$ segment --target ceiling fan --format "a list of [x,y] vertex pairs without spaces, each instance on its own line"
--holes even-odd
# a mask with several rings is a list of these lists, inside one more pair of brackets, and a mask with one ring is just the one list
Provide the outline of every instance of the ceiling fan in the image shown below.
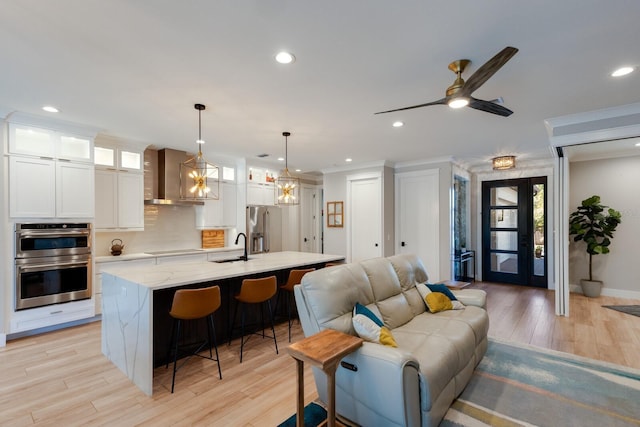
[[470,95],[475,91],[512,58],[519,50],[513,47],[506,47],[483,65],[465,82],[461,76],[467,66],[471,61],[467,59],[456,60],[449,64],[448,68],[457,75],[456,79],[452,85],[448,87],[444,98],[435,101],[422,104],[374,113],[380,114],[412,109],[434,105],[448,105],[452,108],[460,108],[466,106],[479,110],[506,117],[514,112],[500,105],[494,101],[487,101],[474,98]]

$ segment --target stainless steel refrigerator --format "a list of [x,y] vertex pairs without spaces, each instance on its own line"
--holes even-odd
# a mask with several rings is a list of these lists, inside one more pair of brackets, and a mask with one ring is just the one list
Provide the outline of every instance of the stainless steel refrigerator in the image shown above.
[[248,249],[250,254],[273,252],[277,252],[282,250],[282,217],[281,208],[269,206],[247,206],[246,210],[247,214],[246,223],[247,227]]

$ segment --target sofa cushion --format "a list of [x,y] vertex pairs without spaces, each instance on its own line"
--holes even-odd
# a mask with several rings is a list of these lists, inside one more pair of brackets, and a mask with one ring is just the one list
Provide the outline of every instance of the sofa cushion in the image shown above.
[[390,346],[393,347],[398,347],[391,332],[375,314],[366,307],[356,302],[353,312],[353,318],[352,320],[354,328],[358,336],[368,341]]
[[444,294],[452,301],[458,300],[457,299],[453,293],[443,284],[425,284],[428,289],[432,292],[439,292]]
[[431,313],[436,313],[442,311],[449,310],[453,309],[452,301],[444,294],[439,292],[431,292],[424,298]]

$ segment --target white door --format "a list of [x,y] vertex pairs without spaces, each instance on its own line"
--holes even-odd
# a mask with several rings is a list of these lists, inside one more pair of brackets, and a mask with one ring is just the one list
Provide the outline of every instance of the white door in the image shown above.
[[438,168],[424,171],[401,173],[396,175],[396,248],[395,252],[399,254],[412,253],[418,256],[426,267],[429,278],[431,282],[443,279],[440,275],[439,266],[439,175]]
[[95,170],[95,225],[96,229],[114,229],[118,227],[118,206],[117,202],[118,186],[117,172],[101,170]]
[[301,222],[300,245],[301,251],[306,252],[319,252],[319,239],[317,229],[318,231],[318,217],[317,213],[318,201],[317,188],[311,187],[303,186],[301,190]]
[[348,248],[350,248],[349,259],[351,263],[366,259],[378,257],[383,255],[382,226],[382,194],[381,175],[349,178],[347,216],[345,220],[349,227],[349,237]]

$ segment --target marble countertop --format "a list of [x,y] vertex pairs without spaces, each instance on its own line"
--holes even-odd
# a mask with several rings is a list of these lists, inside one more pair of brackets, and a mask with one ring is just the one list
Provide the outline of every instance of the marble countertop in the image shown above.
[[286,251],[250,255],[247,262],[240,260],[226,263],[206,262],[201,261],[143,266],[114,266],[113,268],[105,267],[102,272],[154,290],[190,284],[243,276],[259,273],[316,264],[343,260],[345,256]]
[[108,255],[106,256],[95,256],[95,263],[103,263],[151,258],[165,257],[169,256],[190,255],[198,254],[219,253],[240,251],[244,251],[242,246],[237,246],[235,247],[229,247],[206,249],[182,249],[159,251],[153,251],[137,253],[125,254],[117,256]]

